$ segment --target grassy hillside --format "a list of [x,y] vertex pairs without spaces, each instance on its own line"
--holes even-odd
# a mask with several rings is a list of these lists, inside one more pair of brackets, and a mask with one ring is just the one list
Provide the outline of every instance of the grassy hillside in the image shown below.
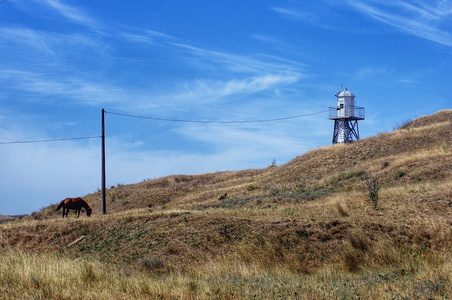
[[[179,175],[112,187],[107,192],[107,216],[100,213],[101,197],[99,192],[83,197],[94,208],[92,217],[62,219],[55,205],[34,213],[30,217],[0,225],[0,248],[4,249],[0,271],[0,295],[11,299],[24,294],[29,298],[154,298],[173,299],[316,298],[431,298],[452,297],[451,279],[452,263],[452,109],[411,121],[393,132],[385,133],[348,145],[336,145],[313,150],[281,166],[270,166],[264,169],[191,175]],[[223,201],[217,198],[225,192],[229,195]],[[374,202],[370,201],[369,192],[373,192]],[[70,286],[69,280],[77,283]],[[81,286],[83,291],[75,292]]]

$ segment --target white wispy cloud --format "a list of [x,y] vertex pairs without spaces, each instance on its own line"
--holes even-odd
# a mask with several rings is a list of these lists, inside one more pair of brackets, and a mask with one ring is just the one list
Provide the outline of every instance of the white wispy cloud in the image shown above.
[[123,30],[118,34],[122,37],[127,41],[137,43],[154,44],[157,39],[172,40],[176,39],[175,38],[167,34],[157,31],[148,29],[146,30],[129,29],[127,30]]
[[281,41],[274,37],[264,35],[260,34],[256,34],[251,37],[254,39],[265,43],[272,44],[280,44],[281,42]]
[[292,123],[272,123],[252,123],[245,125],[221,125],[215,124],[207,126],[200,126],[196,124],[186,124],[177,130],[185,135],[196,140],[217,145],[218,152],[222,153],[224,149],[244,149],[253,150],[246,156],[253,156],[259,153],[263,156],[270,156],[279,153],[284,156],[288,153],[292,154],[302,147],[299,139],[288,133],[288,128],[293,129],[298,128]]
[[210,102],[220,99],[240,95],[248,95],[264,91],[273,89],[294,83],[301,77],[296,74],[269,74],[271,75],[254,76],[248,78],[216,81],[208,80],[197,80],[191,83],[185,83],[185,89],[179,94],[174,96],[175,99],[186,99],[184,100],[195,99],[201,103]]
[[327,4],[332,1],[324,0],[319,0],[317,1],[289,1],[283,6],[276,6],[270,7],[270,11],[271,10],[283,18],[289,20],[296,22],[300,22],[307,25],[331,30],[335,28],[335,24],[331,25],[331,21],[337,17],[335,10],[330,9],[336,4]]
[[45,33],[38,31],[26,28],[20,27],[2,27],[0,30],[0,40],[4,46],[9,44],[16,49],[22,49],[26,48],[31,49],[36,52],[43,54],[50,55],[54,55],[55,53],[50,40],[49,36]]
[[[122,31],[121,36],[126,43],[142,43],[144,48],[164,47],[170,56],[176,57],[192,69],[205,69],[198,73],[198,78],[183,82],[175,77],[171,91],[162,93],[111,84],[93,79],[94,77],[81,70],[76,65],[70,66],[65,58],[72,52],[70,44],[77,45],[77,50],[84,49],[92,57],[96,55],[105,60],[106,57],[115,58],[108,46],[109,40],[96,36],[85,37],[79,34],[63,34],[33,30],[25,28],[0,28],[0,41],[17,47],[20,43],[22,51],[35,53],[34,60],[39,52],[46,61],[50,55],[52,63],[37,67],[33,64],[17,66],[13,64],[0,70],[0,76],[12,88],[29,93],[35,93],[39,96],[63,96],[83,104],[114,103],[127,103],[126,108],[137,108],[162,106],[161,110],[165,110],[176,101],[188,105],[192,102],[202,103],[232,96],[244,95],[248,96],[256,93],[279,88],[295,83],[305,75],[300,71],[304,67],[300,63],[273,56],[259,55],[249,56],[211,50],[175,42],[177,39],[164,33],[152,30],[135,31],[137,30]],[[220,69],[222,76],[218,80],[211,79],[212,72],[217,74]],[[159,38],[159,44],[155,45],[154,40]],[[130,102],[138,104],[130,107]],[[71,70],[70,74],[64,70]]]
[[412,85],[418,85],[420,81],[408,78],[402,78],[397,81],[403,84]]
[[90,15],[87,11],[78,7],[73,3],[69,4],[65,1],[57,0],[16,0],[9,3],[14,7],[27,14],[32,14],[35,18],[39,13],[39,17],[43,20],[51,20],[52,22],[65,23],[63,22],[70,23],[74,28],[74,25],[80,25],[80,27],[84,27],[94,32],[98,32],[100,33],[103,28],[102,22],[97,20],[94,16]]
[[38,1],[39,4],[47,6],[68,20],[77,24],[89,27],[92,29],[100,29],[101,26],[99,22],[82,10],[73,6],[65,4],[58,0],[48,0],[46,1]]
[[[175,78],[170,89],[158,92],[142,92],[142,96],[136,98],[140,104],[140,109],[148,107],[162,111],[197,107],[220,100],[234,99],[241,96],[249,99],[264,92],[276,93],[276,90],[298,82],[302,78],[308,76],[303,72],[304,66],[300,62],[292,61],[279,57],[260,54],[247,56],[221,51],[216,51],[178,42],[178,39],[160,32],[154,33],[149,37],[147,35],[129,36],[132,42],[141,42],[152,48],[153,41],[148,39],[160,38],[158,47],[164,47],[168,54],[173,56],[187,67],[196,71],[196,75],[191,79],[183,81]],[[155,99],[148,102],[147,99]]]
[[70,100],[86,104],[112,103],[125,101],[128,97],[127,92],[117,87],[94,82],[89,80],[82,80],[81,77],[70,77],[50,76],[46,73],[41,73],[29,71],[25,71],[10,69],[4,69],[0,71],[0,78],[4,81],[9,83],[9,87],[23,92],[35,94],[34,99],[42,99],[51,96],[62,96]]
[[241,93],[241,94],[246,93],[246,94],[259,92],[265,90],[274,88],[278,86],[290,84],[296,82],[300,76],[293,74],[283,75],[280,74],[276,75],[266,75],[258,77],[254,77],[244,80],[234,80],[227,82],[220,91],[219,94],[224,97],[234,94]]
[[[95,56],[105,55],[106,44],[100,39],[88,36],[78,33],[58,33],[47,31],[36,30],[24,27],[0,27],[0,42],[4,48],[3,53],[7,53],[11,59],[6,61],[10,63],[20,63],[24,60],[33,60],[38,62],[45,61],[50,61],[54,64],[60,58],[62,63],[68,63],[67,57],[70,56],[72,60],[85,54],[85,51],[89,51],[90,55]],[[57,68],[64,69],[61,65],[55,66]],[[51,66],[47,62],[46,67]],[[21,66],[26,69],[26,65]],[[45,65],[41,63],[41,67]],[[15,56],[18,59],[13,59]]]
[[292,19],[304,19],[302,18],[306,16],[306,14],[299,10],[285,8],[279,7],[273,7],[271,9],[279,14]]
[[220,67],[231,72],[247,73],[276,72],[299,72],[299,65],[293,66],[289,64],[281,63],[280,61],[268,59],[259,59],[259,54],[253,53],[253,57],[248,57],[244,55],[237,55],[232,53],[210,50],[186,44],[178,43],[173,43],[173,45],[179,48],[195,58],[197,63],[201,68],[203,63],[207,63],[216,67],[216,68]]
[[358,70],[355,75],[356,79],[368,79],[366,80],[372,79],[379,75],[384,74],[388,72],[386,68],[378,67],[370,67],[366,66]]
[[404,1],[361,1],[349,0],[348,3],[354,8],[364,14],[376,20],[410,34],[448,46],[452,46],[452,35],[450,31],[450,24],[452,21],[452,6],[450,1],[437,1],[428,3],[423,3],[419,1],[412,2]]

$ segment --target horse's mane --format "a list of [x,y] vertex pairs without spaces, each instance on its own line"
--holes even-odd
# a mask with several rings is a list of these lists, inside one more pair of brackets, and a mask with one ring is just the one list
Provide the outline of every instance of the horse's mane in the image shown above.
[[75,199],[79,200],[82,204],[82,205],[85,209],[90,208],[90,207],[86,201],[79,197]]

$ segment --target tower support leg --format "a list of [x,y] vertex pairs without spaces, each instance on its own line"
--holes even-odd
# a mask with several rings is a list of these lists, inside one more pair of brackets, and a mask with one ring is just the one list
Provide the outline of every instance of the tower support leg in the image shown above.
[[332,143],[335,144],[350,143],[354,141],[355,140],[359,140],[359,134],[358,121],[356,120],[340,119],[336,119],[334,124],[333,137]]

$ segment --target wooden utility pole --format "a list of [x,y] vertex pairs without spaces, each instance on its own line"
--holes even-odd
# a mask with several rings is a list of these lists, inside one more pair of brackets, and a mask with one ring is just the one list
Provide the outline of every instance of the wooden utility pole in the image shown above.
[[106,110],[102,109],[102,158],[102,171],[101,169],[102,177],[102,214],[106,214],[106,180],[105,159],[105,111]]

